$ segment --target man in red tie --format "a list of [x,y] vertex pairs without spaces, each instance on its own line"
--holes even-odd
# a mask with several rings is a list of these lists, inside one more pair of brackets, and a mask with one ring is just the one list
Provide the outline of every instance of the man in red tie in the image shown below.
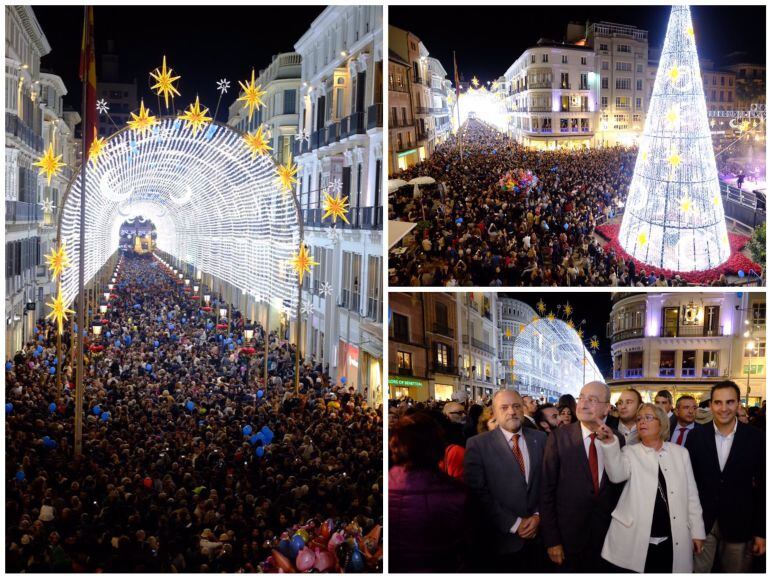
[[537,430],[523,427],[524,413],[523,400],[518,392],[511,390],[497,390],[492,399],[493,415],[498,425],[494,430],[469,438],[466,444],[464,467],[465,480],[475,501],[474,511],[478,514],[477,530],[473,533],[479,537],[477,549],[486,550],[478,553],[480,563],[469,569],[505,572],[541,570],[542,547],[537,541],[540,519],[538,511],[539,490],[543,456],[547,435]]
[[677,399],[676,406],[674,412],[676,419],[675,425],[671,429],[671,434],[670,441],[684,447],[688,434],[697,428],[702,427],[701,424],[696,423],[695,419],[697,407],[697,402],[694,397],[687,395],[683,395]]
[[[610,409],[610,389],[603,382],[590,382],[583,387],[578,398],[576,411],[578,422],[558,429],[548,437],[544,459],[540,507],[542,536],[551,562],[569,572],[600,572],[609,570],[601,557],[601,551],[611,519],[611,513],[616,505],[623,485],[611,483],[604,472],[602,457],[596,446],[596,430],[605,423]],[[625,443],[624,437],[615,432],[622,447]]]

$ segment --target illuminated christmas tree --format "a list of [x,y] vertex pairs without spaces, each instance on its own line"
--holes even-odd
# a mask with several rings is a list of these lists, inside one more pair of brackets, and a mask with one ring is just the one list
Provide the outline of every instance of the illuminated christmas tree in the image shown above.
[[694,35],[689,6],[673,6],[647,115],[619,237],[620,244],[627,253],[643,263],[676,271],[691,271],[712,269],[730,257],[730,251]]

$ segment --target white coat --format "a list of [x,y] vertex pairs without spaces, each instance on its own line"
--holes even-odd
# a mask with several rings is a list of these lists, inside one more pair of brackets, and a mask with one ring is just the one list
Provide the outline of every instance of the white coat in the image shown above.
[[654,508],[658,487],[658,467],[660,466],[666,485],[673,544],[673,573],[691,573],[693,569],[693,540],[706,538],[701,506],[688,451],[682,447],[665,441],[659,452],[642,444],[627,445],[621,450],[617,439],[614,435],[612,442],[606,445],[600,441],[597,445],[603,453],[604,468],[610,480],[615,483],[627,481],[612,516],[612,520],[602,550],[602,557],[615,565],[640,573],[644,572],[648,549]]

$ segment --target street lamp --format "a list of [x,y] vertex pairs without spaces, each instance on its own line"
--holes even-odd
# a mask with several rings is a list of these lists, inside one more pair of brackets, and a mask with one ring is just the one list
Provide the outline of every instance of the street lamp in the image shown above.
[[99,337],[101,335],[102,329],[102,322],[100,316],[95,316],[92,322],[92,327],[93,333],[95,337]]
[[227,319],[227,308],[225,307],[220,307],[219,311],[220,317],[221,318]]
[[184,282],[185,286],[189,286],[190,282],[190,280],[191,279],[188,278],[184,279]]
[[110,292],[111,291],[112,291],[114,287],[114,283],[109,283],[107,286]]
[[211,297],[212,296],[208,293],[205,293],[203,297],[204,301],[205,304],[208,305],[210,301]]
[[99,309],[101,314],[105,314],[107,312],[108,306],[106,301],[102,301],[99,306]]
[[248,344],[248,342],[250,342],[253,337],[254,333],[254,331],[253,326],[249,325],[247,325],[244,329],[244,338]]
[[198,286],[197,284],[193,286],[193,291],[196,295],[198,293],[199,289],[199,284]]
[[107,301],[108,301],[110,296],[110,293],[111,292],[107,291],[103,293],[104,300]]

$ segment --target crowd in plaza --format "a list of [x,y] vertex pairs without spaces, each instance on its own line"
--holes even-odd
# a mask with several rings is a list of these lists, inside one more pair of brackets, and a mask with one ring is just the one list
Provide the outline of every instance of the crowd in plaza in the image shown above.
[[640,392],[629,387],[611,404],[609,386],[600,382],[586,383],[577,399],[564,394],[554,406],[513,390],[498,390],[489,401],[416,402],[407,398],[392,400],[389,415],[389,570],[396,572],[719,572],[765,572],[765,406],[745,408],[735,382],[718,382],[698,401],[688,393],[675,398],[668,390],[657,391],[653,403],[644,403]]
[[[299,388],[295,384],[295,348],[275,331],[269,333],[268,384],[263,383],[265,331],[256,323],[252,349],[244,341],[245,317],[235,310],[225,331],[154,257],[124,258],[99,342],[102,351],[87,339],[82,456],[73,456],[74,378],[70,364],[64,368],[62,392],[57,389],[56,327],[40,320],[32,337],[6,366],[6,572],[237,572],[306,570],[371,571],[381,567],[382,479],[382,407],[369,407],[364,396],[341,383],[334,383],[320,364],[302,362]],[[68,324],[63,336],[64,360],[69,360],[73,326]],[[216,312],[222,300],[214,296],[211,307]]]
[[[439,185],[399,188],[389,197],[389,219],[406,221],[417,224],[403,239],[400,247],[390,253],[390,284],[398,286],[673,286],[687,285],[677,276],[658,275],[604,247],[595,234],[596,227],[615,217],[625,205],[637,153],[637,148],[617,147],[595,149],[536,151],[526,148],[478,120],[469,120],[460,135],[452,136],[427,159],[392,176],[406,181],[419,176],[433,177]],[[500,176],[517,169],[530,170],[538,181],[528,190],[512,191],[499,186]]]

